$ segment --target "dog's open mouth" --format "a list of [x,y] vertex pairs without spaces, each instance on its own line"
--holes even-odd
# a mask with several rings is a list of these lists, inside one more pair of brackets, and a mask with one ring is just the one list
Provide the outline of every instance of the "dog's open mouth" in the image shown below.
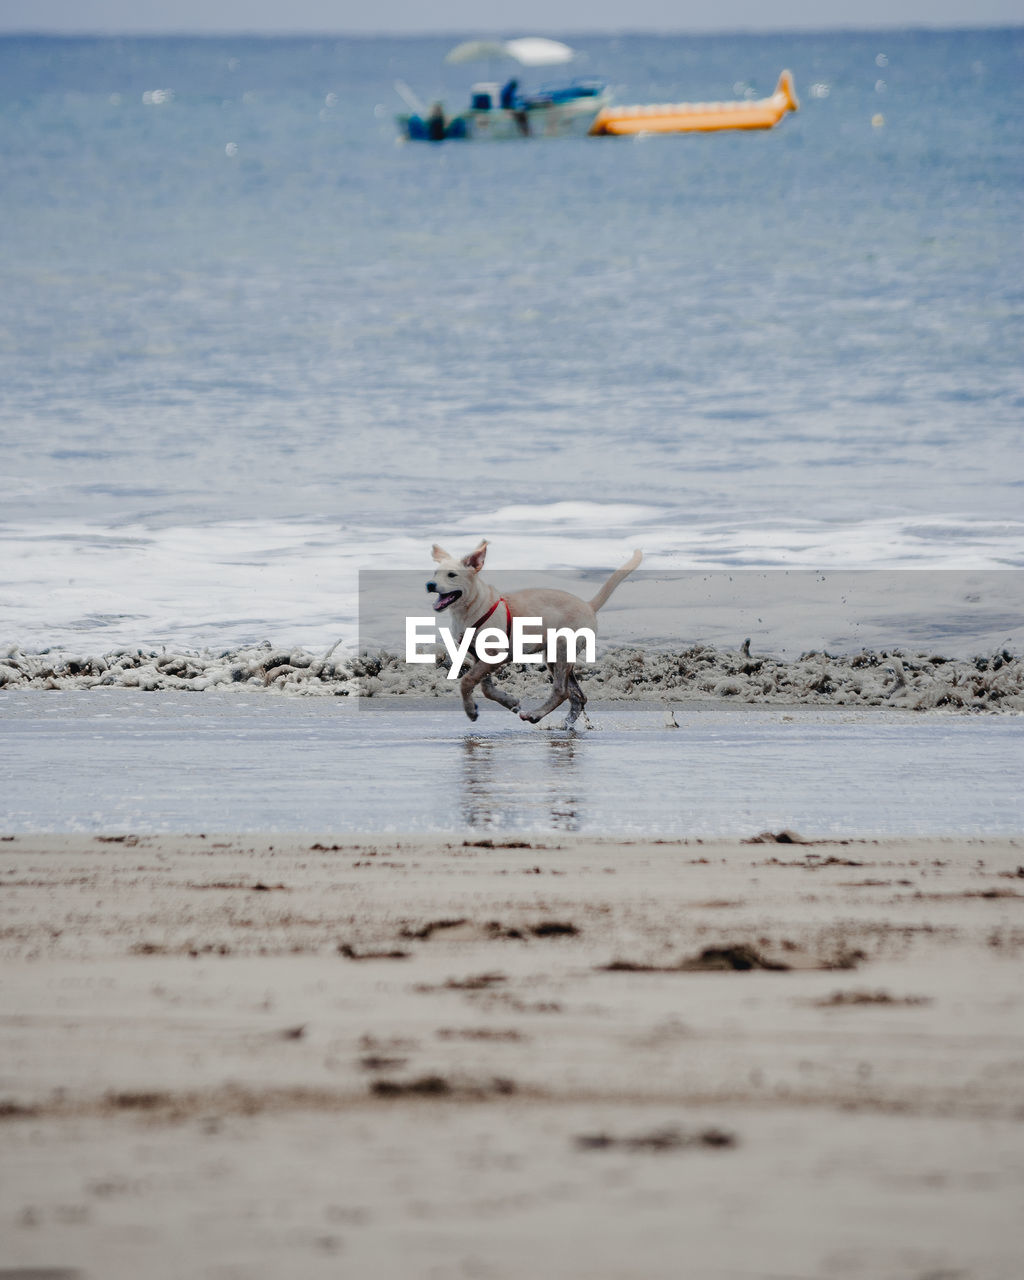
[[433,611],[438,612],[443,611],[452,605],[462,594],[462,590],[458,590],[448,593],[439,593],[437,601],[433,604]]

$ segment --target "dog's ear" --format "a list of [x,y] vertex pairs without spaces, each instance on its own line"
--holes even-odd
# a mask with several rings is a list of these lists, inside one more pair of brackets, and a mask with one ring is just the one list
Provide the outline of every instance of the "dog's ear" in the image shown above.
[[462,563],[475,572],[479,572],[482,568],[485,560],[487,544],[487,540],[482,540],[478,547],[473,551],[463,558]]
[[434,561],[438,563],[454,559],[454,557],[437,544],[432,545],[432,556]]

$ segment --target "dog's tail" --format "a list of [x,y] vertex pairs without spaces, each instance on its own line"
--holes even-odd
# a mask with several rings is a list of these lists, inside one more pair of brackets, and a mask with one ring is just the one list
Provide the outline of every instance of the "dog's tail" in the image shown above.
[[633,554],[628,562],[612,574],[593,599],[589,602],[592,609],[596,612],[604,605],[621,582],[633,571],[638,567],[642,560],[642,551],[638,549]]

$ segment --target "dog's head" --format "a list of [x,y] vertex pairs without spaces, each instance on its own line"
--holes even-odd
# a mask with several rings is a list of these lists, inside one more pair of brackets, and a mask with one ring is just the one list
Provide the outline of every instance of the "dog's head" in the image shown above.
[[428,593],[436,593],[438,598],[433,606],[434,612],[441,612],[453,605],[460,599],[473,594],[476,576],[483,566],[486,554],[487,541],[483,540],[475,550],[459,560],[436,544],[431,549],[436,566],[433,577],[426,585]]

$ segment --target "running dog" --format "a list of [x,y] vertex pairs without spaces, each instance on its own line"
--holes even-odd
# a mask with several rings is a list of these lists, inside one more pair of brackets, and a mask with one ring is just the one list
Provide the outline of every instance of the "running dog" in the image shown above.
[[[568,592],[547,588],[524,589],[502,597],[480,578],[488,544],[486,540],[460,561],[435,543],[431,551],[437,567],[425,590],[438,596],[433,608],[437,614],[449,610],[460,637],[468,627],[497,626],[511,638],[513,618],[539,618],[545,633],[554,628],[590,629],[597,633],[596,612],[605,604],[618,585],[641,564],[642,554],[638,549],[626,564],[614,572],[589,603]],[[508,659],[484,660],[472,649],[473,664],[459,679],[464,710],[472,722],[479,717],[474,691],[478,685],[484,696],[535,724],[568,699],[570,707],[563,727],[571,728],[583,710],[587,700],[574,674],[575,653],[569,654],[567,641],[558,648],[554,661],[546,662],[553,679],[553,689],[547,700],[533,710],[523,711],[516,697],[494,686],[492,676]]]

